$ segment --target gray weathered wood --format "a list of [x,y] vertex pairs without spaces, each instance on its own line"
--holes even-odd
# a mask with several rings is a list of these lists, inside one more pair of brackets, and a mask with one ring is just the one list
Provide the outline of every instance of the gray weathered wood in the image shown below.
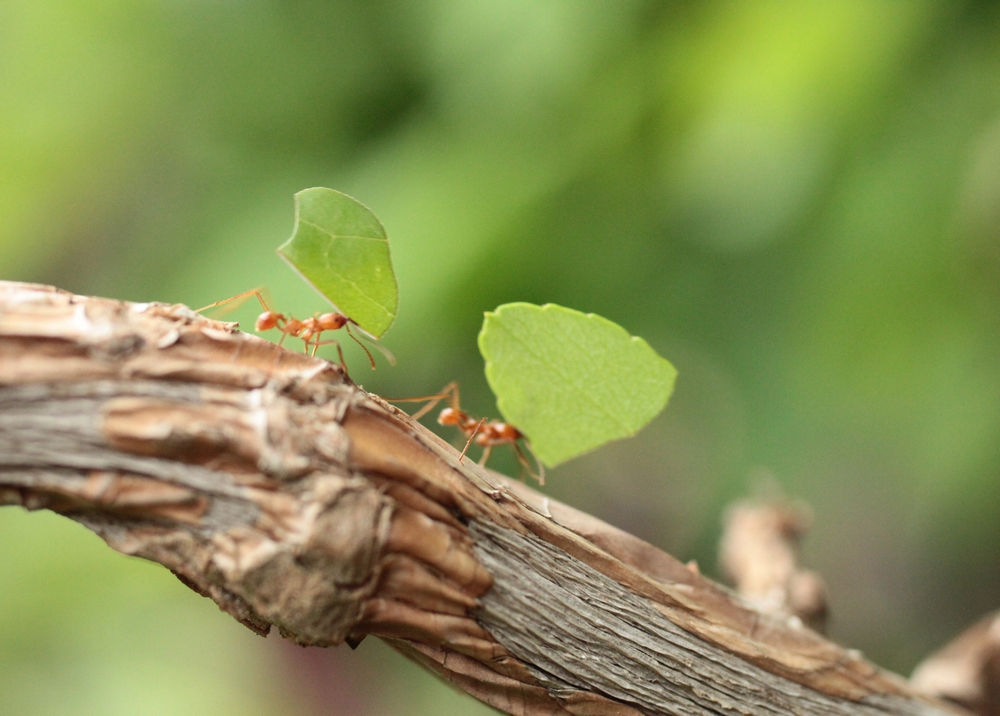
[[494,577],[494,586],[483,598],[478,618],[553,694],[591,688],[619,701],[635,705],[647,714],[682,714],[686,716],[762,714],[811,714],[817,716],[884,716],[889,713],[922,716],[945,713],[939,708],[920,702],[872,696],[858,702],[836,699],[769,673],[679,628],[645,601],[593,569],[536,538],[489,524],[473,525],[477,555]]

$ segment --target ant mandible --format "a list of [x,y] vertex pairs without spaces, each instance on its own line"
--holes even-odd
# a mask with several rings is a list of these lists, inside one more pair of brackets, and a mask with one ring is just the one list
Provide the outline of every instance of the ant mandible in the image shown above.
[[[301,320],[279,312],[272,311],[264,300],[258,288],[251,290],[201,308],[196,312],[200,312],[254,295],[260,303],[264,310],[256,320],[255,327],[258,332],[274,329],[281,331],[282,335],[278,345],[282,345],[287,336],[297,337],[304,341],[304,350],[311,355],[315,355],[319,346],[332,344],[336,346],[340,362],[346,373],[346,365],[340,343],[333,338],[322,342],[320,338],[323,332],[345,328],[348,334],[364,351],[369,359],[372,370],[376,369],[374,358],[366,346],[355,336],[350,327],[352,324],[364,332],[352,318],[340,313],[330,312],[321,314]],[[375,345],[391,363],[395,363],[393,356],[384,347]]]
[[[470,445],[474,442],[484,449],[478,464],[484,467],[495,445],[510,444],[516,456],[525,471],[543,485],[545,476],[544,467],[536,457],[537,472],[535,472],[519,444],[520,440],[526,438],[522,432],[512,425],[500,421],[483,418],[477,420],[460,408],[459,388],[458,383],[453,381],[443,388],[439,395],[402,399],[393,402],[412,402],[430,400],[427,404],[411,416],[413,420],[418,420],[432,410],[442,400],[449,399],[449,407],[443,408],[438,417],[438,424],[455,426],[468,437],[459,459],[459,463],[463,460]],[[530,446],[525,439],[525,443],[530,452]]]

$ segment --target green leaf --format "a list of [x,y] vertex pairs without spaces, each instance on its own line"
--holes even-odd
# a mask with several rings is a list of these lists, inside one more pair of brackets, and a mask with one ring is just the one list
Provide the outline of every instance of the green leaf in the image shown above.
[[486,313],[478,344],[486,363],[486,377],[497,398],[498,407],[505,420],[524,432],[534,452],[545,465],[552,467],[610,441],[633,435],[664,408],[673,390],[677,370],[642,339],[631,335],[622,327],[602,317],[550,304],[541,306],[525,303],[510,303]]
[[326,188],[319,187],[302,190],[295,195],[295,225],[292,237],[278,249],[278,253],[341,313],[352,319],[363,329],[376,338],[381,337],[395,320],[398,302],[398,289],[390,258],[388,241],[384,227],[370,209],[348,195]]

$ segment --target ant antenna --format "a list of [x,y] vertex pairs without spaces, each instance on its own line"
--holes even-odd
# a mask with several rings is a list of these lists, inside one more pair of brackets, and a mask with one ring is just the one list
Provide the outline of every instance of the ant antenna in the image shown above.
[[451,397],[450,404],[454,410],[459,402],[455,398],[455,394],[458,389],[457,381],[453,381],[443,388],[439,394],[435,395],[410,398],[401,398],[387,399],[388,402],[417,402],[430,401],[409,417],[415,421],[419,421],[419,419],[434,409],[441,400]]
[[[369,344],[377,349],[386,359],[392,366],[396,365],[396,360],[393,354],[387,348],[382,345],[376,337],[365,330],[353,319],[345,316],[348,329],[350,324],[354,324],[355,329]],[[352,338],[357,339],[352,334]],[[353,332],[349,330],[348,333]]]
[[545,470],[543,465],[531,447],[529,442],[525,439],[525,444],[535,461],[537,472],[533,470],[526,456],[519,446],[516,442],[512,443],[512,447],[518,460],[521,465],[531,477],[537,480],[540,486],[545,484]]
[[[368,349],[352,332],[350,328],[350,322],[346,322],[345,327],[347,333],[364,351],[369,359],[371,367],[374,371],[377,368],[373,357],[371,353]],[[339,344],[338,349],[339,351]]]
[[[311,355],[314,357],[319,346],[332,344],[336,346],[340,363],[346,374],[347,373],[347,369],[340,343],[335,339],[331,339],[320,341],[317,339],[313,344],[313,349]],[[284,334],[281,339],[284,340]]]

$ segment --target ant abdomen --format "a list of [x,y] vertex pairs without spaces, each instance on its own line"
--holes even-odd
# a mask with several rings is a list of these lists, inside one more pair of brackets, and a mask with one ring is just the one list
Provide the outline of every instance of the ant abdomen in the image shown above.
[[255,326],[258,332],[269,330],[276,327],[281,316],[281,314],[269,311],[265,311],[258,316]]

